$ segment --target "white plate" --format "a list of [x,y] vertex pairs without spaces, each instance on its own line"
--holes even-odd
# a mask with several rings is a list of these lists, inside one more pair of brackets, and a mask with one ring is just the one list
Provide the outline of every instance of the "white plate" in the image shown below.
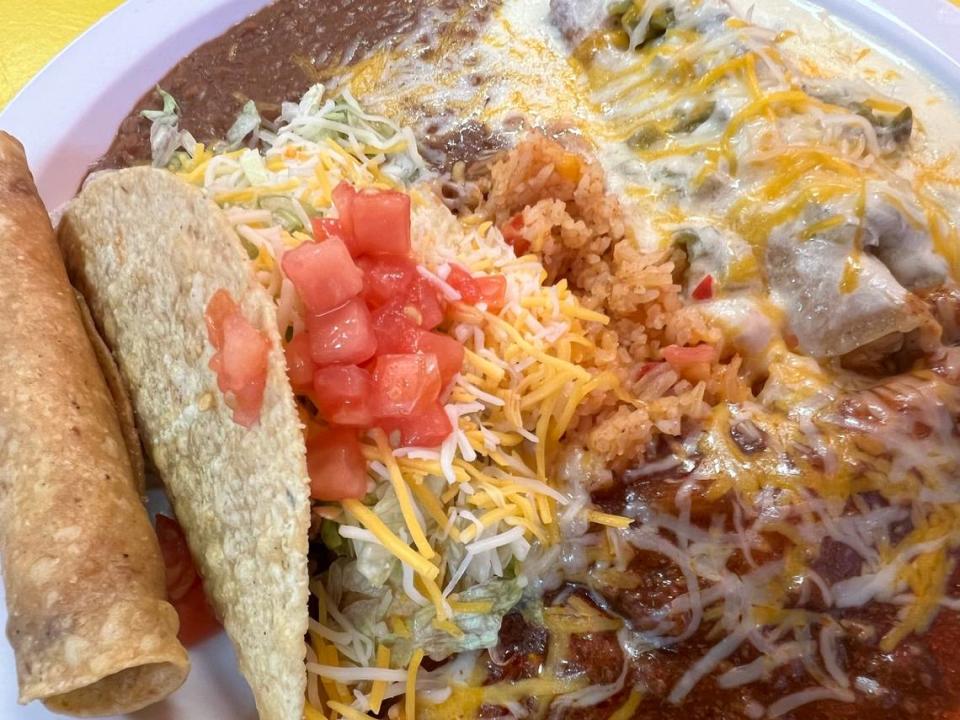
[[[142,94],[184,55],[265,4],[267,0],[129,0],[64,50],[0,114],[0,126],[23,141],[44,201],[51,210],[70,199],[89,166],[106,150],[119,124]],[[817,4],[874,36],[881,46],[893,49],[934,76],[941,85],[960,96],[960,9],[945,0],[817,0]],[[165,702],[132,716],[140,720],[256,720],[252,696],[236,670],[233,654],[227,639],[222,635],[191,649],[193,669],[186,685]],[[16,704],[16,677],[13,655],[8,645],[0,639],[0,720],[49,720],[56,717],[37,704],[26,707]],[[0,625],[6,625],[6,611],[0,586]]]

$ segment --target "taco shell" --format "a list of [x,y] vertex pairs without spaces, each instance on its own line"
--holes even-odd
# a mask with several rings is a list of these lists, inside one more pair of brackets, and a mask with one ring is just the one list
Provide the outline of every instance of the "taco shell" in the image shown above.
[[[261,718],[268,720],[301,720],[305,688],[304,637],[307,630],[309,497],[304,442],[277,329],[273,299],[253,279],[243,248],[221,211],[198,191],[164,170],[135,168],[102,175],[91,182],[64,213],[59,238],[72,280],[85,296],[101,334],[112,351],[130,396],[146,449],[166,487],[204,581],[205,589],[236,649],[239,666],[253,690]],[[246,316],[270,341],[269,369],[260,420],[249,430],[236,423],[208,365],[213,351],[208,341],[204,313],[210,298],[220,289],[228,290]]]

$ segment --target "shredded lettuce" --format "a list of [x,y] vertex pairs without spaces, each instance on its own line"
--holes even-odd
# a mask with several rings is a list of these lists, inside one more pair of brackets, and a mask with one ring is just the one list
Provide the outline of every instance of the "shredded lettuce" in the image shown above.
[[152,122],[150,135],[152,162],[155,167],[167,167],[177,150],[183,148],[192,158],[196,150],[196,141],[190,133],[180,129],[179,107],[175,99],[168,93],[158,86],[157,91],[163,102],[162,110],[143,110],[140,115]]
[[[372,641],[383,641],[392,646],[392,661],[404,666],[415,648],[421,648],[432,657],[438,660],[459,652],[489,648],[496,645],[503,616],[521,601],[528,580],[523,576],[494,579],[465,589],[457,595],[460,602],[490,602],[489,610],[482,613],[454,613],[450,619],[461,631],[454,635],[441,627],[435,627],[436,609],[432,603],[417,605],[404,590],[403,568],[395,556],[380,544],[348,539],[336,548],[340,555],[331,565],[321,579],[326,591],[357,631]],[[395,495],[389,486],[383,486],[377,490],[381,496],[370,509],[404,542],[409,541],[402,513]],[[410,633],[409,638],[390,633],[387,626],[388,617],[405,617]]]
[[[490,602],[490,610],[482,613],[453,613],[451,620],[462,632],[456,636],[434,626],[436,611],[433,605],[419,606],[413,603],[399,587],[401,576],[399,563],[393,561],[374,566],[368,557],[362,569],[360,561],[342,557],[333,562],[322,580],[330,597],[340,608],[355,630],[374,642],[382,641],[391,646],[393,662],[402,666],[407,663],[414,649],[421,648],[434,659],[439,660],[459,652],[491,648],[497,644],[503,616],[520,603],[527,583],[524,577],[492,580],[461,592],[457,599],[462,602]],[[387,618],[393,616],[407,618],[409,637],[402,637],[388,631]],[[372,582],[367,573],[375,567],[382,573]],[[384,572],[388,579],[379,582]],[[366,542],[367,547],[379,547]]]
[[[402,128],[387,118],[366,112],[345,88],[338,96],[328,97],[324,85],[318,84],[311,87],[298,103],[284,102],[273,132],[271,122],[265,125],[254,101],[248,101],[243,107],[223,140],[214,146],[214,155],[239,149],[251,137],[251,145],[260,155],[285,144],[319,143],[331,140],[358,157],[374,160],[384,174],[399,183],[412,183],[427,173],[411,128]],[[157,87],[163,101],[163,109],[142,111],[142,115],[151,121],[151,147],[154,166],[168,167],[179,149],[184,149],[193,159],[197,144],[191,133],[179,129],[180,116],[178,102],[168,93]],[[254,164],[253,160],[245,154],[249,167],[243,167],[245,177],[252,187],[267,177]]]
[[304,229],[309,226],[309,218],[302,209],[298,209],[294,198],[284,195],[266,195],[259,198],[259,206],[263,209],[270,210],[275,220],[288,232],[293,232]]
[[415,649],[422,648],[426,654],[438,660],[459,652],[491,648],[497,644],[503,616],[521,600],[527,582],[521,577],[510,579],[492,580],[460,593],[459,600],[464,602],[491,601],[492,607],[487,613],[454,613],[451,620],[462,631],[462,635],[456,636],[435,627],[432,623],[436,617],[436,610],[432,605],[423,607],[414,613],[410,623],[410,638],[391,636],[392,646],[391,658],[401,666],[406,664]]
[[[396,557],[388,550],[379,544],[363,542],[352,543],[356,551],[356,569],[374,588],[381,588],[393,574],[396,578],[395,582],[400,583],[400,564]],[[371,509],[384,524],[405,541],[409,540],[400,507],[395,495],[392,491],[385,494]]]
[[249,184],[254,187],[268,184],[269,180],[269,175],[262,156],[257,151],[248,149],[240,155],[238,162],[243,173]]
[[243,143],[246,138],[252,134],[255,141],[262,121],[254,101],[250,100],[243,107],[226,135],[226,142],[225,151],[237,150]]
[[416,138],[410,128],[402,128],[385,117],[367,113],[345,88],[337,97],[327,97],[324,85],[318,84],[310,88],[298,103],[283,103],[279,122],[280,128],[274,137],[264,132],[265,141],[274,146],[296,139],[318,142],[330,139],[360,157],[379,157],[384,160],[380,170],[400,183],[415,182],[424,172],[424,164],[417,148]]

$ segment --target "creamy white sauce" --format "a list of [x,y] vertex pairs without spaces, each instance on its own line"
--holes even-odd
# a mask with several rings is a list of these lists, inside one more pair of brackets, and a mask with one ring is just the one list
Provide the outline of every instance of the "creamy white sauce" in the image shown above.
[[[809,351],[819,354],[832,346],[839,354],[901,328],[905,294],[899,286],[870,290],[891,280],[871,257],[860,264],[860,286],[841,290],[846,271],[831,266],[857,254],[862,239],[853,226],[864,226],[862,245],[880,258],[907,289],[938,284],[946,275],[946,263],[933,252],[932,232],[921,227],[927,219],[910,186],[920,162],[927,167],[941,157],[954,173],[960,166],[948,157],[960,107],[921,71],[805,0],[730,0],[677,5],[678,24],[703,29],[681,50],[693,65],[692,84],[714,67],[734,61],[749,49],[756,55],[755,72],[765,93],[789,87],[788,74],[796,73],[803,83],[827,83],[831,93],[837,81],[868,85],[884,96],[907,102],[914,110],[914,131],[909,152],[891,159],[874,124],[853,112],[781,114],[776,123],[781,145],[845,146],[851,161],[869,167],[880,155],[900,177],[886,175],[879,189],[871,183],[867,219],[849,196],[815,205],[796,222],[770,229],[762,242],[777,241],[837,212],[846,217],[848,229],[829,234],[843,237],[843,248],[821,243],[820,265],[831,270],[819,304],[800,308],[793,321],[808,328],[801,338]],[[738,201],[751,195],[769,179],[769,170],[750,171],[760,129],[748,126],[731,137],[730,146],[740,162],[739,173],[720,165],[703,180],[704,154],[679,154],[649,160],[626,143],[629,128],[648,115],[658,119],[678,85],[631,86],[640,77],[670,71],[672,58],[636,68],[636,54],[613,51],[599,56],[620,79],[593,86],[584,67],[571,59],[572,48],[554,22],[550,0],[505,0],[478,42],[451,52],[424,55],[404,46],[382,63],[376,83],[362,77],[353,89],[378,112],[418,125],[420,133],[457,133],[467,121],[487,126],[512,141],[532,127],[551,131],[571,129],[581,134],[605,169],[611,190],[621,197],[637,242],[648,247],[666,246],[682,225],[716,227],[736,246],[740,229],[728,225]],[[713,98],[714,112],[697,128],[682,134],[682,143],[708,142],[722,134],[732,116],[752,102],[748,87],[733,71],[709,87],[704,96]],[[570,18],[585,26],[597,22],[602,1],[561,2]],[[835,329],[822,310],[835,301],[861,311],[847,313],[847,324],[867,323],[871,332],[849,332],[841,318]],[[770,294],[788,313],[797,311],[797,288],[770,288]],[[938,186],[936,198],[955,222],[960,193]],[[702,262],[696,273],[723,277],[743,251],[739,248],[712,269]],[[740,33],[723,20],[729,15],[750,19],[756,25]],[[752,214],[770,213],[783,198],[752,206]],[[896,228],[897,248],[883,250],[890,228]],[[786,65],[768,57],[765,48],[782,51]],[[798,269],[811,269],[818,264],[808,257]],[[819,342],[811,341],[821,324],[826,332]],[[695,98],[669,111],[688,111]],[[445,40],[437,36],[430,41],[442,49]],[[747,228],[758,221],[745,217]]]
[[[889,95],[900,98],[914,106],[927,134],[946,139],[957,137],[960,106],[959,89],[950,90],[942,87],[909,58],[884,47],[858,28],[833,16],[822,8],[806,0],[730,0],[730,4],[744,17],[751,11],[754,22],[776,30],[792,30],[800,33],[796,41],[788,41],[786,46],[790,52],[814,59],[836,77],[860,78]],[[941,150],[949,149],[949,142],[939,144]]]

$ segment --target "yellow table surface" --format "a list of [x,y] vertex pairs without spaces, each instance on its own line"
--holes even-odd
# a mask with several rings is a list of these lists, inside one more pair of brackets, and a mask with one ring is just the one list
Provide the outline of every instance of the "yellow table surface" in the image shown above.
[[120,4],[123,0],[0,0],[0,109],[8,102],[22,86],[61,50],[98,19]]

